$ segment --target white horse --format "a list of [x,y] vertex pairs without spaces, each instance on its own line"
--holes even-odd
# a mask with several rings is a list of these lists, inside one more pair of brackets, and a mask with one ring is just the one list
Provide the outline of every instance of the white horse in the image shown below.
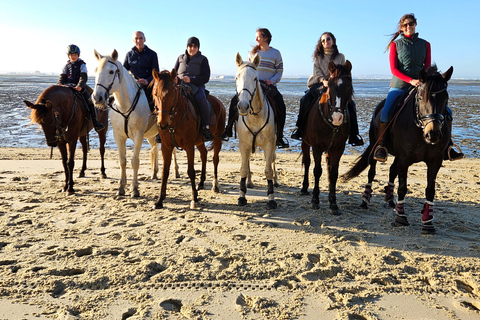
[[254,187],[251,180],[250,161],[251,154],[255,152],[256,146],[260,147],[264,150],[265,160],[265,173],[268,184],[268,198],[267,209],[275,209],[277,205],[274,194],[274,186],[278,186],[277,175],[275,165],[276,135],[274,113],[266,96],[264,96],[257,75],[257,68],[260,62],[260,57],[257,53],[252,62],[248,61],[244,61],[238,52],[236,58],[237,69],[236,80],[236,88],[238,99],[238,106],[239,116],[237,120],[237,130],[239,141],[239,147],[242,159],[242,163],[240,173],[241,177],[240,186],[240,196],[238,200],[238,206],[244,206],[247,202],[246,197],[247,187]]
[[[151,158],[152,179],[157,179],[158,167],[158,143],[155,142],[155,138],[158,133],[158,129],[156,123],[156,117],[150,110],[148,101],[144,91],[134,78],[123,66],[118,60],[118,54],[115,49],[111,56],[102,56],[94,49],[95,57],[100,62],[96,70],[95,87],[92,96],[93,101],[98,108],[105,108],[110,95],[114,95],[115,101],[111,108],[114,112],[110,112],[110,118],[113,129],[114,138],[117,145],[119,155],[121,171],[121,177],[120,184],[117,195],[121,196],[125,195],[126,178],[126,141],[129,137],[134,142],[133,151],[132,165],[133,171],[132,190],[131,197],[138,197],[140,194],[138,188],[138,182],[139,156],[144,137],[146,138],[151,146],[150,150]],[[176,176],[178,176],[178,166],[175,158],[175,164]]]

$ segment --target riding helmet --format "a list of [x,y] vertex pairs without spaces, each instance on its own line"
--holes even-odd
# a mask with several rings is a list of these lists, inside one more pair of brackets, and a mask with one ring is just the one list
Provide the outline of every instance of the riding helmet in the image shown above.
[[80,51],[79,47],[73,44],[72,44],[67,47],[67,54],[76,54],[80,55]]

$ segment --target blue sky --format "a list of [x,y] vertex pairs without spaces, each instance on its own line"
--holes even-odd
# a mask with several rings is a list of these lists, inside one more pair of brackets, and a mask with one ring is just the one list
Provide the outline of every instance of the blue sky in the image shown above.
[[454,78],[471,78],[480,79],[480,58],[479,23],[480,0],[456,1],[445,0],[427,1],[412,1],[408,10],[405,4],[398,1],[284,1],[192,1],[188,0],[126,1],[78,1],[75,5],[70,1],[2,1],[0,16],[0,72],[30,72],[34,71],[59,73],[66,61],[66,45],[73,43],[79,46],[92,78],[97,63],[93,55],[93,48],[103,54],[109,54],[116,48],[122,62],[127,51],[133,46],[132,35],[135,30],[145,31],[146,44],[158,53],[160,69],[172,69],[177,57],[185,50],[187,39],[194,34],[201,40],[201,52],[208,57],[213,75],[233,75],[236,71],[234,56],[238,50],[245,59],[254,42],[257,27],[268,27],[273,36],[271,45],[281,51],[284,62],[284,76],[309,76],[312,71],[312,53],[320,35],[325,31],[330,31],[336,36],[339,49],[352,63],[354,76],[389,76],[388,54],[384,52],[389,39],[388,35],[394,32],[399,19],[403,14],[413,12],[418,20],[417,32],[432,45],[432,60],[443,71],[454,65]]

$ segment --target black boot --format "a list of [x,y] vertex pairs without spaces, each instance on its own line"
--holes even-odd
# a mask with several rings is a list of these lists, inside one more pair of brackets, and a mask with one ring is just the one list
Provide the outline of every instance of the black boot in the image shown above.
[[350,119],[350,130],[348,143],[352,145],[353,146],[360,146],[364,145],[364,144],[363,140],[359,134],[357,116],[356,108],[355,103],[354,101],[350,101],[348,104],[348,108]]
[[155,142],[157,143],[161,143],[161,139],[158,133],[155,138]]
[[93,104],[90,99],[87,102],[90,112],[94,128],[97,133],[100,132],[105,129],[105,125],[104,127],[103,123],[97,121],[95,110],[94,108],[95,108]]
[[289,144],[287,140],[282,137],[280,137],[277,139],[276,146],[279,148],[288,148],[289,146]]
[[299,140],[301,141],[302,139],[303,133],[301,129],[299,128],[298,128],[292,133],[291,137],[292,139]]
[[386,132],[385,132],[388,125],[388,121],[387,123],[380,122],[379,124],[378,133],[379,137],[376,149],[375,148],[374,159],[375,160],[383,162],[387,161],[388,156],[388,152],[386,146],[385,148],[384,139]]
[[210,128],[204,127],[203,130],[203,135],[205,142],[212,141],[214,140],[214,136],[213,135],[209,129]]
[[444,160],[448,160],[453,161],[460,160],[464,158],[464,154],[463,154],[460,149],[460,152],[458,152],[452,148],[456,146],[457,145],[454,145],[452,140],[450,140],[449,145],[445,151],[444,158]]
[[236,119],[238,119],[238,108],[237,110],[238,98],[236,94],[231,100],[230,106],[229,109],[229,116],[227,125],[224,131],[224,132],[218,137],[224,141],[228,141],[230,136],[231,138],[233,135],[233,126]]

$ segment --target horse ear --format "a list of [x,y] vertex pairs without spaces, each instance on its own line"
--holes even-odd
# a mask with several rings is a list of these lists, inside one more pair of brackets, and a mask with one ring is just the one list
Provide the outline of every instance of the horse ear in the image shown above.
[[24,100],[23,101],[27,106],[28,107],[32,109],[37,109],[35,105],[36,104],[31,103],[30,101]]
[[330,61],[328,65],[328,69],[331,75],[332,74],[336,71],[336,64],[332,61]]
[[97,60],[99,60],[103,58],[102,54],[101,56],[94,48],[94,54]]
[[449,81],[452,75],[453,71],[453,66],[451,66],[446,72],[442,74],[442,77],[447,81]]
[[425,82],[427,77],[427,74],[425,70],[423,69],[421,69],[419,73],[419,81],[421,82]]
[[345,69],[350,73],[352,69],[352,65],[350,61],[348,60],[347,59],[344,65]]
[[156,69],[154,69],[156,68],[152,69],[152,74],[153,78],[157,81],[159,81],[159,75]]
[[175,79],[177,75],[177,71],[174,69],[172,69],[171,74],[171,78],[174,80]]
[[116,49],[114,49],[111,56],[114,61],[116,61],[118,58],[118,51],[117,53]]
[[241,64],[242,66],[243,60],[240,54],[238,53],[240,52],[237,52],[235,60],[236,62],[237,67],[239,67]]
[[257,54],[259,53],[256,53],[253,59],[253,61],[252,61],[255,67],[256,69],[260,63],[261,59],[259,55]]

